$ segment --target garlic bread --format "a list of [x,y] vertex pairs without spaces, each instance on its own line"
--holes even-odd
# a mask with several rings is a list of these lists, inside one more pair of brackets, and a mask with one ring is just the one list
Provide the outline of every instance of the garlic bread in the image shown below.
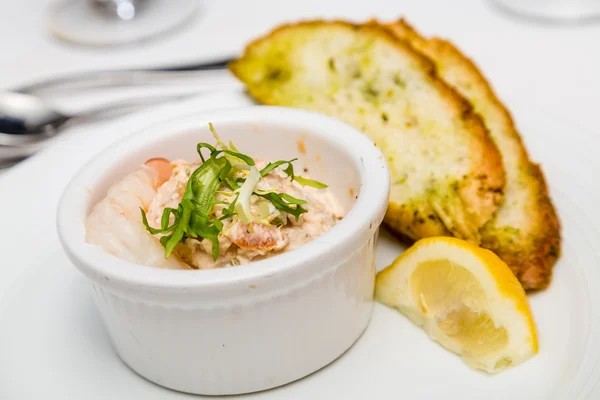
[[509,265],[525,289],[541,289],[547,287],[551,280],[552,268],[559,255],[560,249],[560,224],[555,210],[549,197],[547,187],[540,167],[530,160],[524,145],[509,112],[498,99],[489,83],[473,62],[447,41],[435,38],[429,39],[423,37],[404,21],[400,20],[385,26],[399,38],[408,41],[417,51],[421,52],[435,63],[439,76],[469,101],[485,123],[491,136],[502,155],[506,176],[506,184],[504,192],[504,202],[492,220],[485,224],[481,230],[481,245],[495,252]]
[[415,240],[428,236],[453,235],[479,244],[479,229],[491,219],[501,202],[504,184],[504,172],[499,152],[489,137],[484,125],[468,103],[449,86],[437,77],[432,63],[402,40],[397,39],[385,28],[375,25],[358,26],[343,22],[312,21],[283,26],[248,45],[243,55],[228,67],[246,85],[249,93],[264,104],[301,108],[324,113],[342,120],[367,134],[384,153],[389,163],[392,182],[390,201],[385,220],[386,224],[399,235]]

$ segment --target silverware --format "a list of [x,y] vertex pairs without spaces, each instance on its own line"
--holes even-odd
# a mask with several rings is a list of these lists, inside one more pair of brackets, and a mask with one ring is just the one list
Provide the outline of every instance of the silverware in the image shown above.
[[226,60],[217,62],[162,69],[134,70],[105,70],[70,74],[46,79],[30,84],[11,89],[18,92],[31,94],[54,90],[80,90],[96,88],[108,88],[132,86],[165,85],[188,83],[198,78],[204,82],[208,81],[213,85],[218,86],[222,83],[230,86],[233,80],[231,75],[225,68],[230,60]]
[[199,93],[180,95],[163,95],[140,99],[128,100],[95,107],[86,111],[74,115],[63,113],[54,109],[38,97],[28,94],[12,92],[1,92],[0,97],[0,165],[4,165],[17,162],[31,155],[43,147],[47,140],[57,135],[66,127],[103,118],[120,116],[138,109],[170,101],[180,100],[194,96]]
[[[5,168],[30,156],[42,148],[48,140],[61,132],[65,127],[109,117],[116,117],[149,106],[190,97],[209,91],[239,89],[244,86],[222,67],[229,61],[215,63],[196,65],[160,70],[121,70],[88,72],[53,78],[16,88],[12,91],[0,92],[0,169]],[[35,94],[58,89],[65,90],[80,90],[94,88],[106,88],[128,86],[169,85],[175,83],[185,84],[189,88],[194,79],[199,79],[198,89],[192,93],[173,95],[160,95],[139,99],[131,99],[116,103],[98,106],[74,115],[61,112],[55,109]]]

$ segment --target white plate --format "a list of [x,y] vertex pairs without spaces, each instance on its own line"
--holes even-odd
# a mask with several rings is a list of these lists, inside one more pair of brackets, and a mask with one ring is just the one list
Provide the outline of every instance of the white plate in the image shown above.
[[[436,344],[400,314],[377,304],[370,327],[352,349],[331,365],[304,379],[281,388],[248,396],[257,399],[343,398],[348,399],[433,399],[443,394],[445,398],[526,399],[600,399],[600,295],[596,289],[600,287],[599,254],[597,244],[600,240],[599,185],[593,173],[600,170],[600,161],[596,155],[598,140],[575,127],[529,107],[515,107],[514,111],[533,157],[542,162],[563,226],[563,254],[555,269],[554,281],[549,289],[530,297],[540,336],[540,353],[530,361],[494,376],[472,371],[455,356]],[[0,251],[0,399],[183,399],[191,396],[164,389],[142,379],[122,364],[113,351],[82,276],[71,266],[60,248],[55,230],[55,207],[64,186],[79,167],[94,154],[118,138],[147,125],[196,111],[249,105],[250,101],[241,92],[213,95],[157,108],[116,121],[68,132],[52,147],[0,177]],[[383,267],[402,251],[402,246],[383,233],[379,246],[378,267]]]

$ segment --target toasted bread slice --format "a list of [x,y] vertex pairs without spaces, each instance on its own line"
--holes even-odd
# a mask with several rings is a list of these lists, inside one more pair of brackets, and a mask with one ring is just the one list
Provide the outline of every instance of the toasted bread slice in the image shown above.
[[529,157],[509,112],[498,99],[490,85],[476,66],[449,42],[437,38],[425,39],[404,21],[401,20],[386,26],[398,37],[406,40],[416,49],[434,61],[441,77],[469,101],[488,127],[491,136],[502,155],[506,176],[505,198],[504,202],[493,219],[481,229],[482,245],[498,254],[513,270],[525,289],[541,289],[547,287],[551,280],[552,268],[560,252],[560,227],[558,218],[549,197],[547,187],[540,167],[532,162]]
[[231,71],[246,84],[250,94],[264,104],[294,107],[317,111],[341,119],[367,134],[384,153],[389,163],[392,182],[390,201],[385,221],[399,235],[415,240],[426,236],[452,235],[479,243],[479,230],[492,216],[501,202],[504,178],[501,159],[480,118],[473,113],[468,103],[435,75],[431,62],[380,26],[358,26],[342,22],[315,21],[283,26],[248,45],[242,57],[230,64]]

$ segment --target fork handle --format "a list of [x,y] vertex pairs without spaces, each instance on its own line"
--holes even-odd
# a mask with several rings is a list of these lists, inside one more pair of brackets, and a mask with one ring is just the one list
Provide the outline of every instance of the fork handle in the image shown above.
[[157,85],[167,85],[187,83],[191,80],[198,79],[204,81],[208,80],[212,83],[217,83],[225,77],[230,78],[231,74],[226,69],[227,61],[217,63],[158,70],[112,70],[84,72],[55,77],[39,81],[32,84],[23,85],[12,90],[30,94],[59,89],[69,91],[102,88]]

